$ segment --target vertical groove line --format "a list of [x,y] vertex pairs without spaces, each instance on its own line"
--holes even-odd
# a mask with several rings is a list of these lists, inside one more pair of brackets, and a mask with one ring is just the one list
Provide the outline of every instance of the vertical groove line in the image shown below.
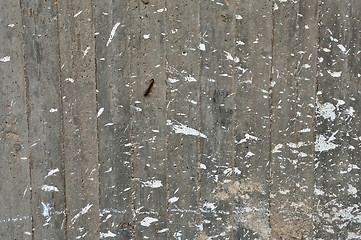
[[56,4],[57,12],[57,31],[58,45],[59,65],[59,77],[58,75],[59,81],[60,102],[60,108],[61,118],[60,122],[62,143],[62,164],[64,175],[64,196],[65,200],[64,223],[64,229],[65,239],[68,239],[67,232],[68,216],[69,216],[68,212],[67,203],[66,179],[65,162],[65,154],[64,133],[64,114],[63,93],[63,87],[61,78],[62,76],[62,72],[61,63],[62,63],[61,59],[60,38],[60,34],[59,13],[59,4]]
[[[168,38],[168,32],[167,23],[166,19],[168,19],[168,11],[164,11],[163,19],[164,23],[163,25],[164,27],[165,37],[164,35],[165,40],[163,41],[164,45],[164,61],[165,85],[165,105],[166,103],[165,109],[166,121],[168,118],[168,112],[167,108],[168,96],[168,84],[167,78],[168,80],[167,73],[167,66],[168,58],[167,60],[168,55],[167,48],[167,44],[169,43]],[[170,195],[170,190],[168,178],[169,156],[168,144],[169,138],[169,134],[167,130],[166,140],[166,144],[165,149],[166,153],[165,174],[166,172],[165,177],[166,184],[165,182],[166,192],[166,217],[165,224],[166,222],[166,227],[169,228],[168,224],[169,222],[170,213],[169,204],[168,200]],[[167,0],[164,0],[164,8],[168,10],[168,7]],[[166,234],[166,239],[169,239],[170,231],[168,230]]]
[[130,12],[131,6],[131,0],[128,0],[128,6],[127,10],[128,16],[128,38],[127,49],[128,53],[129,69],[128,77],[129,85],[129,91],[130,123],[130,132],[131,154],[130,158],[131,164],[131,188],[132,204],[133,224],[132,239],[135,240],[136,234],[136,221],[135,200],[135,184],[134,171],[135,167],[134,152],[134,141],[133,136],[134,132],[133,119],[134,112],[132,104],[132,96],[133,98],[132,90],[133,92],[131,80],[132,69],[132,65],[131,44],[131,31],[130,27],[131,23],[131,16]]
[[273,110],[272,103],[273,97],[272,84],[274,72],[274,59],[275,37],[275,18],[274,13],[275,9],[275,0],[273,0],[272,5],[271,13],[272,27],[272,36],[271,43],[272,49],[271,53],[272,55],[271,66],[270,79],[269,88],[270,86],[269,95],[269,193],[268,191],[269,198],[268,196],[269,202],[269,235],[271,239],[272,233],[272,224],[271,226],[272,212],[271,199],[272,193],[271,195],[273,181],[272,180],[272,132]]
[[30,124],[29,115],[29,83],[26,74],[26,66],[25,45],[25,37],[24,18],[25,14],[24,13],[25,9],[23,9],[23,5],[22,0],[19,0],[19,4],[21,15],[21,29],[22,40],[23,62],[24,83],[25,87],[25,98],[26,120],[27,136],[28,150],[28,164],[29,180],[30,188],[29,186],[30,198],[30,202],[31,222],[31,226],[32,240],[34,240],[34,228],[35,230],[34,221],[34,214],[32,200],[33,202],[32,179],[32,169],[33,163],[30,152],[30,147],[29,149],[30,143],[30,129],[29,122]]
[[[316,18],[317,26],[317,41],[316,48],[317,46],[315,61],[315,70],[316,72],[314,80],[315,89],[314,94],[313,104],[315,108],[316,108],[317,97],[317,93],[319,84],[318,80],[319,74],[318,62],[318,58],[320,50],[320,39],[321,37],[320,30],[321,8],[322,0],[319,0],[318,2],[317,15],[316,13],[317,20]],[[312,167],[313,171],[313,183],[311,195],[313,209],[312,216],[312,227],[313,231],[311,236],[314,237],[314,222],[315,216],[314,195],[316,171],[315,166],[315,161],[313,161]],[[315,160],[316,160],[316,153],[315,148],[316,136],[315,131],[316,133],[316,109],[315,110],[314,108],[312,119],[313,117],[312,131],[313,143],[313,147],[312,152],[314,160]]]
[[[100,203],[100,172],[99,145],[99,126],[97,114],[98,108],[98,96],[97,92],[98,86],[97,79],[98,81],[97,74],[97,68],[96,47],[96,39],[94,35],[95,33],[95,7],[94,0],[91,0],[91,5],[92,25],[92,41],[94,48],[94,53],[93,57],[94,65],[94,79],[95,93],[94,91],[95,97],[95,119],[97,128],[96,129],[96,144],[97,148],[96,152],[97,156],[96,155],[97,160],[97,164],[96,169],[97,167],[98,187],[97,191],[98,197],[97,195],[98,205],[98,215],[99,217],[101,212]],[[101,238],[100,237],[100,218],[98,218],[97,233],[97,237]]]
[[[199,166],[200,166],[201,162],[201,152],[202,147],[201,142],[201,138],[199,134],[198,139],[198,156],[196,170],[197,168],[197,179],[196,181],[198,194],[197,195],[197,212],[199,224],[200,225],[202,217],[200,209],[201,199],[201,174]],[[201,62],[201,54],[199,49],[198,51],[197,61],[198,67],[198,73],[197,73],[199,81],[200,81],[199,90],[198,103],[199,101],[197,112],[198,110],[198,132],[201,133],[201,123],[200,119],[201,113],[201,103],[202,105],[201,98],[202,91]],[[198,28],[199,44],[201,41],[202,36],[201,29],[201,1],[198,1]]]
[[[235,99],[237,94],[236,82],[235,84],[237,78],[234,76],[238,73],[235,69],[235,61],[233,61],[232,64],[232,89],[235,91],[233,97],[233,103],[232,124],[232,158],[231,162],[232,166],[232,173],[231,175],[232,183],[235,183],[235,158],[236,148],[235,144],[236,140],[235,131],[235,121],[236,107],[236,103]],[[236,234],[234,233],[234,229],[236,229],[235,222],[235,194],[231,199],[231,239],[234,239]],[[232,55],[235,57],[237,47],[236,46],[236,18],[234,17],[232,18],[233,30],[233,41],[232,41],[234,45]],[[233,15],[237,14],[238,9],[238,5],[236,0],[234,3],[235,4],[234,9],[234,14],[230,14]]]

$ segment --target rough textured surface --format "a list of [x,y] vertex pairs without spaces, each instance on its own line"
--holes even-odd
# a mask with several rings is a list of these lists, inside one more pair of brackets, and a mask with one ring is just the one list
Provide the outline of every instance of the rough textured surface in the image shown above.
[[[5,0],[0,7],[0,74],[1,80],[0,121],[0,239],[253,239],[271,240],[306,239],[361,239],[361,211],[360,158],[361,154],[360,61],[361,2],[357,0],[338,1],[288,0],[259,1],[241,0],[199,1],[151,0],[98,1],[88,0],[65,1],[22,0],[17,2]],[[152,78],[155,82],[148,95],[143,96]]]

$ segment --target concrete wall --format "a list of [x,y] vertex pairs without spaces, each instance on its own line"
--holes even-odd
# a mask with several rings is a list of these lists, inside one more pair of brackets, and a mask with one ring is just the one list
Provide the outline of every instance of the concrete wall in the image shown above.
[[[361,124],[361,58],[360,35],[361,0],[302,0],[247,1],[243,0],[182,0],[25,0],[1,0],[0,25],[0,239],[9,239],[287,239],[361,239]],[[155,82],[148,95],[143,96],[152,78]]]

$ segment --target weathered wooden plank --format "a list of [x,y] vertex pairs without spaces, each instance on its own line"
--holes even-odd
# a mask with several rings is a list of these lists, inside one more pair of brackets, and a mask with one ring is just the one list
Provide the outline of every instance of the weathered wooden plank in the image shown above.
[[[166,84],[164,42],[164,16],[166,9],[164,1],[153,1],[146,4],[149,1],[130,1],[129,13],[130,57],[129,61],[130,65],[131,118],[132,158],[134,182],[133,189],[136,219],[135,220],[135,239],[166,239],[167,233],[167,220],[166,222],[167,212],[166,165],[167,150],[166,141],[167,130],[166,125]],[[148,87],[152,78],[156,81],[149,94],[144,97],[144,92]]]
[[93,17],[93,8],[92,1],[89,0],[85,1],[58,1],[59,40],[60,44],[62,101],[63,127],[63,135],[65,175],[67,218],[66,224],[67,228],[66,235],[67,239],[72,239],[84,237],[91,239],[99,238],[99,202],[98,198],[99,184],[98,161],[97,127],[96,87],[95,72],[95,47]]
[[315,95],[315,81],[318,27],[317,26],[317,15],[318,3],[314,1],[301,1],[299,2],[277,2],[274,6],[274,40],[273,63],[272,93],[271,150],[271,170],[270,221],[272,232],[272,239],[312,239],[312,198],[313,176],[313,126]]
[[361,137],[360,80],[361,73],[360,68],[361,64],[360,59],[360,31],[361,1],[328,1],[321,4],[320,15],[320,41],[318,65],[317,119],[315,148],[316,152],[315,165],[315,185],[314,189],[315,199],[315,208],[314,239],[361,239],[361,214],[360,203],[361,199],[360,186],[360,169]]
[[99,144],[99,170],[100,184],[99,197],[101,213],[100,225],[101,237],[113,237],[121,239],[131,239],[133,226],[133,209],[131,192],[131,170],[132,168],[130,156],[131,151],[130,146],[130,107],[128,47],[128,1],[99,1],[95,9],[96,51],[97,79],[98,128]]
[[222,197],[224,192],[230,193],[231,189],[227,188],[233,177],[232,175],[234,163],[234,153],[233,136],[233,127],[234,99],[235,91],[234,87],[233,68],[238,59],[234,56],[235,44],[234,34],[236,17],[235,14],[235,1],[225,1],[221,3],[204,1],[200,2],[200,21],[201,41],[198,47],[201,52],[200,68],[201,74],[200,78],[201,82],[200,118],[201,146],[200,173],[201,195],[200,205],[202,214],[201,223],[203,227],[202,237],[216,237],[226,239],[231,239],[233,223],[232,205],[233,197],[226,199]]
[[235,144],[234,181],[228,184],[235,198],[235,224],[234,235],[235,239],[270,239],[269,214],[269,170],[270,164],[269,160],[270,152],[270,110],[269,97],[272,55],[272,2],[262,3],[254,1],[243,1],[238,3],[236,11],[236,47],[235,56],[239,59],[235,65],[235,85],[236,89],[234,127]]
[[[168,148],[168,163],[167,167],[168,187],[168,194],[169,238],[193,239],[200,233],[199,224],[200,217],[198,208],[199,194],[198,182],[199,146],[198,142],[199,136],[197,132],[199,128],[199,91],[200,87],[199,70],[199,52],[198,47],[200,38],[199,33],[199,2],[195,1],[184,2],[180,1],[168,1],[166,14],[167,22],[167,36],[166,46],[167,66],[167,117],[170,127],[170,133],[167,140]],[[183,131],[176,131],[182,127]]]
[[29,159],[28,128],[27,118],[26,81],[24,77],[23,34],[23,25],[21,15],[21,9],[18,1],[2,1],[0,15],[0,43],[1,47],[0,52],[0,87],[1,91],[0,104],[0,203],[1,207],[0,214],[0,238],[5,239],[32,239],[31,193]]
[[62,154],[61,103],[59,76],[60,67],[59,62],[58,36],[57,27],[57,6],[52,2],[47,2],[34,0],[32,1],[22,1],[22,13],[24,26],[25,73],[28,85],[28,109],[29,131],[29,141],[31,144],[30,153],[32,194],[33,239],[65,239],[65,196]]

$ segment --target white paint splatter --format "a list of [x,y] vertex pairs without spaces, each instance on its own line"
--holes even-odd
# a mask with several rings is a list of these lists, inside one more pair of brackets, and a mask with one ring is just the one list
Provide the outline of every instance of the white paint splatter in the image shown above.
[[187,76],[183,79],[185,79],[185,81],[190,82],[196,82],[197,80],[193,77],[191,76]]
[[255,154],[249,151],[245,156],[247,158],[248,158],[255,155]]
[[239,20],[243,19],[241,15],[236,15],[236,19]]
[[51,169],[48,173],[46,177],[45,175],[45,179],[50,176],[54,176],[55,173],[59,172],[59,169],[57,168],[55,169]]
[[149,227],[151,223],[158,222],[158,219],[150,217],[148,217],[144,218],[141,222],[141,225],[147,227]]
[[8,28],[9,27],[11,28],[15,26],[15,24],[8,24]]
[[115,124],[113,123],[108,123],[103,126],[113,126]]
[[70,81],[68,82],[74,83],[74,79],[72,78],[66,78],[65,81]]
[[157,233],[163,233],[169,231],[169,228],[165,228],[163,229],[158,231]]
[[113,27],[111,31],[110,36],[106,44],[107,47],[111,42],[115,35],[117,29],[120,25],[120,22],[117,22]]
[[9,62],[11,58],[9,57],[11,56],[7,56],[0,58],[0,61],[3,62]]
[[179,199],[179,197],[173,197],[169,199],[168,202],[171,203],[177,202]]
[[87,204],[87,206],[86,206],[78,213],[71,219],[71,223],[70,226],[72,226],[78,218],[82,215],[86,214],[90,209],[93,205],[94,204]]
[[338,44],[337,47],[344,53],[346,53],[347,50],[346,49],[342,44]]
[[199,45],[199,49],[202,51],[206,51],[206,49],[205,44],[201,43]]
[[31,236],[33,234],[30,232],[24,232],[24,235],[28,235]]
[[212,203],[206,202],[203,204],[203,207],[213,210],[217,208],[218,207],[214,204],[216,203]]
[[58,188],[54,186],[44,185],[41,187],[41,190],[50,192],[51,191],[59,192]]
[[240,144],[248,141],[249,140],[253,140],[257,141],[260,139],[256,137],[249,134],[245,134],[245,138],[240,140],[239,142],[236,142],[236,144]]
[[100,239],[109,238],[109,237],[113,238],[117,236],[117,235],[113,233],[112,233],[109,229],[107,233],[104,233],[100,232]]
[[334,111],[337,108],[334,105],[328,102],[325,103],[321,105],[318,101],[317,103],[317,107],[316,112],[325,119],[329,119],[329,118],[333,121],[336,117],[336,115]]
[[279,0],[280,3],[284,3],[288,1],[289,0]]
[[315,151],[322,152],[332,150],[339,146],[339,145],[332,142],[334,139],[333,134],[328,140],[325,136],[321,135],[318,136],[315,143]]
[[167,120],[167,125],[173,125],[173,131],[177,134],[191,135],[195,136],[199,136],[203,138],[207,138],[207,136],[205,134],[201,133],[198,131],[194,129],[180,123],[177,124],[172,122],[171,120]]
[[97,114],[97,117],[98,119],[103,112],[104,110],[104,107],[103,107],[101,108],[100,108]]
[[322,190],[315,187],[314,190],[315,195],[324,195],[324,191],[322,191]]
[[162,13],[163,11],[167,11],[167,8],[162,8],[160,9],[159,9],[155,12]]
[[202,163],[200,163],[199,166],[200,169],[207,169],[206,165]]
[[57,110],[59,109],[52,108],[51,108],[49,112],[51,113],[59,111]]
[[74,18],[75,18],[81,14],[83,12],[81,11],[77,12],[75,15],[74,13]]
[[51,207],[49,203],[47,203],[41,202],[42,208],[43,206],[43,211],[42,215],[46,218],[49,218],[50,216]]
[[333,72],[329,70],[326,71],[333,77],[337,78],[341,77],[342,73],[342,71],[338,72],[335,71]]
[[151,181],[142,182],[142,184],[146,187],[154,188],[158,188],[163,186],[161,180],[149,180]]
[[233,57],[229,52],[225,51],[224,52],[226,55],[226,59],[228,60],[235,61],[233,62],[237,63],[241,60],[237,57]]
[[143,36],[144,39],[149,39],[150,38],[150,34],[146,34],[144,35]]
[[323,51],[326,52],[331,52],[331,50],[327,48],[323,48]]
[[272,151],[272,153],[276,153],[283,152],[279,150],[282,148],[283,148],[283,144],[277,144]]
[[350,116],[350,117],[354,117],[355,110],[354,109],[351,105],[349,108],[344,111],[345,113],[346,114]]
[[83,58],[86,56],[90,49],[89,45],[83,52]]
[[299,132],[300,133],[304,133],[309,132],[312,130],[310,128],[306,128],[304,129],[303,129],[297,132]]
[[348,185],[348,193],[351,195],[353,195],[357,193],[358,191],[356,188],[349,184]]
[[175,83],[179,81],[178,79],[172,78],[169,77],[168,80],[170,83]]

